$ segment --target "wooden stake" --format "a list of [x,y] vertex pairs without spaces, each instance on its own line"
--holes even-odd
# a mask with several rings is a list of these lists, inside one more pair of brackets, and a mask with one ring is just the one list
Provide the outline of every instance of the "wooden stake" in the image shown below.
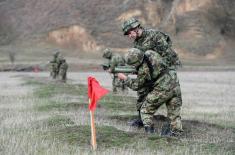
[[[90,110],[91,125],[91,142],[93,150],[96,150],[97,148],[96,137],[95,122],[94,115],[94,111],[92,111]],[[90,99],[89,102],[90,104]]]

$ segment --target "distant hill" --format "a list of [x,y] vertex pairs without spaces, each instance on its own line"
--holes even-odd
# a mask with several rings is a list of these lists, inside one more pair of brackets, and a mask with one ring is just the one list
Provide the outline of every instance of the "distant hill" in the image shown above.
[[30,40],[39,35],[42,40],[50,44],[70,49],[76,48],[83,52],[101,52],[104,47],[109,47],[116,51],[124,51],[132,45],[130,39],[123,37],[121,29],[121,23],[126,19],[130,17],[135,17],[139,19],[144,26],[161,30],[170,34],[172,38],[177,51],[182,58],[186,58],[196,57],[210,59],[229,58],[234,57],[235,23],[235,0],[140,0],[139,1],[133,0],[0,0],[0,44],[3,45],[11,44],[18,41]]

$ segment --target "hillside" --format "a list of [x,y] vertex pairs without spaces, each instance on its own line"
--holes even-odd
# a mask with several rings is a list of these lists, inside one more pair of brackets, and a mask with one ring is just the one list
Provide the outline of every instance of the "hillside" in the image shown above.
[[213,60],[222,59],[234,61],[235,18],[235,11],[234,6],[235,1],[231,0],[199,0],[195,1],[191,0],[143,0],[139,1],[129,0],[120,1],[116,0],[94,0],[90,1],[84,0],[39,0],[0,0],[0,45],[18,45],[24,42],[38,41],[56,47],[60,47],[69,51],[87,53],[91,52],[96,53],[101,52],[104,47],[109,47],[116,51],[124,51],[132,45],[130,41],[122,35],[121,26],[122,20],[132,17],[138,18],[144,26],[159,29],[170,34],[173,39],[174,45],[181,58],[186,59],[197,59]]

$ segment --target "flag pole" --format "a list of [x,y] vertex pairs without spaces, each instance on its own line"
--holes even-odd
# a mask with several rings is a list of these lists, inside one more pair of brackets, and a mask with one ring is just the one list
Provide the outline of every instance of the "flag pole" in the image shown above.
[[[94,111],[92,110],[90,110],[91,125],[91,139],[92,149],[95,150],[97,149],[96,137],[95,122],[94,115]],[[90,103],[90,98],[89,100],[89,105]]]

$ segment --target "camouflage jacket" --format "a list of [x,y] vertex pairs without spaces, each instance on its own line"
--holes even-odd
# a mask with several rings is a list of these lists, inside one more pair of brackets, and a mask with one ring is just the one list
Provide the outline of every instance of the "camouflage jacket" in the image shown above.
[[55,63],[59,65],[62,63],[61,60],[61,58],[59,57],[53,57],[53,59],[49,62],[51,63]]
[[143,51],[144,52],[148,50],[152,50],[160,54],[163,58],[166,63],[170,67],[181,65],[180,61],[177,54],[172,48],[172,42],[169,36],[163,32],[152,29],[143,29],[143,32],[141,36],[134,41],[134,48],[137,48]]
[[[155,86],[155,84],[159,83],[159,80],[161,80],[167,72],[166,71],[166,67],[167,69],[165,62],[164,62],[162,57],[157,53],[155,53],[154,56],[155,62],[151,72],[151,70],[150,67],[145,59],[143,60],[142,64],[138,67],[137,71],[137,78],[135,79],[131,79],[129,76],[126,81],[125,81],[128,87],[136,91],[141,91],[141,90],[146,88]],[[147,61],[153,61],[151,59]],[[154,74],[154,78],[153,80],[153,76]],[[150,53],[151,55],[151,52]]]
[[62,62],[60,66],[60,70],[67,71],[68,67],[68,66],[67,62]]
[[124,66],[125,65],[125,61],[123,57],[121,55],[117,54],[113,54],[110,60],[109,61],[109,65],[112,72],[116,66]]

